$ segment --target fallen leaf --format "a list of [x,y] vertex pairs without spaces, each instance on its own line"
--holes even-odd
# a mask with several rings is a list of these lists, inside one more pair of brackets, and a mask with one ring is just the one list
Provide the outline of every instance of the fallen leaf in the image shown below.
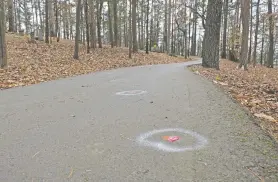
[[267,119],[267,120],[271,121],[275,121],[275,119],[271,116],[269,116],[263,113],[255,113],[254,115],[259,118]]

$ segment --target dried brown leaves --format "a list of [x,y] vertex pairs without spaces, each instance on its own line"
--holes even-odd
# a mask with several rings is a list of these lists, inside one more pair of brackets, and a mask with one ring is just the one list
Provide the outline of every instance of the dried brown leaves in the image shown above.
[[0,69],[0,89],[5,89],[18,86],[23,86],[37,83],[61,78],[71,76],[89,73],[90,72],[112,69],[116,68],[142,65],[174,63],[187,61],[181,57],[171,57],[164,54],[156,53],[151,52],[148,56],[143,52],[141,52],[134,54],[132,59],[128,59],[128,49],[124,48],[114,48],[106,47],[99,49],[92,50],[91,54],[86,54],[86,47],[80,44],[80,57],[78,61],[73,59],[74,42],[67,40],[62,40],[59,43],[55,42],[49,45],[42,42],[35,44],[27,43],[26,38],[15,35],[7,34],[8,62],[8,68],[4,69]]
[[240,69],[236,69],[238,64],[227,60],[220,60],[220,71],[213,69],[202,68],[201,66],[193,66],[193,69],[197,70],[199,74],[208,78],[217,84],[229,91],[233,98],[240,102],[243,106],[247,107],[255,116],[263,120],[261,126],[267,129],[267,130],[274,138],[278,140],[278,69],[274,69],[268,68],[258,65],[254,68],[250,65],[247,72]]

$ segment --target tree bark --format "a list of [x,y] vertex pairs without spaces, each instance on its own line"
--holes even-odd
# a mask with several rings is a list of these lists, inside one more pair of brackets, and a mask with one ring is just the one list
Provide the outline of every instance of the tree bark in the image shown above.
[[45,43],[49,44],[49,14],[48,7],[49,3],[48,0],[46,0],[45,3]]
[[90,53],[90,40],[89,29],[88,14],[88,0],[85,0],[85,16],[86,30],[86,34],[87,48],[87,53]]
[[252,32],[253,23],[252,21],[253,17],[252,19],[253,14],[252,1],[253,0],[250,0],[250,8],[251,6],[250,11],[250,27],[249,31],[250,29],[249,37],[250,35],[249,39],[249,43],[248,58],[248,64],[250,63],[251,59],[252,42],[252,36],[253,30]]
[[272,0],[268,0],[268,14],[269,18],[268,16],[269,24],[269,46],[267,60],[267,67],[272,68],[273,68],[273,64],[274,60],[273,61],[274,53],[274,21],[272,13]]
[[147,12],[146,26],[146,54],[149,54],[149,25],[148,27],[149,23],[149,0],[147,2],[147,10],[146,14]]
[[5,12],[5,5],[4,1],[1,1],[0,4],[0,68],[3,68],[7,66],[7,55],[6,42],[5,37],[6,29]]
[[91,46],[94,50],[96,47],[96,28],[95,13],[95,0],[89,0],[90,12],[90,20],[91,18],[90,25]]
[[[109,39],[111,46],[112,49],[114,46],[113,29],[112,26],[113,19],[112,21],[111,5],[112,7],[111,2],[112,1],[108,0],[108,21],[109,35]],[[116,43],[116,40],[115,41]]]
[[81,0],[79,0],[77,1],[76,12],[76,28],[75,43],[74,55],[73,57],[74,59],[78,59],[79,57],[79,45],[80,29],[80,18],[81,4]]
[[136,23],[136,12],[137,4],[137,0],[132,0],[132,25],[133,41],[133,52],[138,52],[137,37],[137,32],[136,28],[137,30]]
[[99,48],[102,48],[102,44],[101,31],[101,17],[103,5],[103,1],[101,0],[97,0],[97,30],[98,40],[98,44]]
[[257,65],[256,64],[257,56],[257,50],[258,36],[259,20],[260,13],[259,10],[260,4],[260,0],[257,0],[256,7],[257,5],[256,10],[256,18],[255,33],[254,44],[254,48],[252,58],[253,66]]
[[228,6],[229,0],[225,0],[224,3],[224,18],[223,33],[222,51],[221,56],[222,59],[226,59],[227,57],[227,33],[226,29],[227,30],[228,14]]
[[128,47],[129,45],[129,57],[131,60],[132,56],[132,3],[131,1],[133,0],[130,0],[129,3],[130,3],[129,10],[129,30],[128,35],[129,43]]
[[249,27],[250,9],[250,0],[241,0],[241,8],[242,26],[242,32],[241,47],[240,62],[239,67],[240,69],[243,65],[244,66],[244,70],[247,70],[248,56],[248,41]]
[[8,31],[10,32],[14,32],[14,18],[13,14],[14,16],[13,9],[14,9],[13,6],[13,0],[8,0],[8,13],[9,27]]
[[203,48],[203,53],[202,66],[204,67],[215,68],[219,71],[219,51],[220,31],[221,24],[222,4],[222,0],[208,0],[207,11],[206,20],[206,24],[204,37]]
[[118,0],[113,0],[113,6],[114,22],[114,42],[115,40],[114,44],[115,46],[119,46],[118,37],[118,9],[117,11],[118,7],[117,9]]

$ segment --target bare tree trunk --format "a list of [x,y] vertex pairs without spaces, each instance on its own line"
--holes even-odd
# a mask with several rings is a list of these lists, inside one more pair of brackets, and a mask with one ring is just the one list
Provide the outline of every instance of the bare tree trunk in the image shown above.
[[74,55],[73,58],[75,59],[79,59],[79,45],[80,29],[80,18],[81,4],[81,0],[79,0],[77,1],[76,12],[76,28],[75,43]]
[[148,28],[149,20],[149,0],[147,2],[147,10],[146,15],[147,13],[146,26],[146,54],[149,54],[149,39],[148,41],[149,37],[149,26]]
[[253,14],[252,1],[253,0],[250,0],[251,7],[250,10],[250,30],[249,28],[250,31],[249,36],[250,34],[249,43],[248,58],[248,64],[249,64],[251,60],[251,56],[252,44],[252,33],[253,33],[252,29],[253,23],[252,21],[253,17],[252,19]]
[[85,16],[86,30],[86,34],[87,48],[87,53],[90,53],[90,40],[89,29],[88,14],[88,0],[85,0],[85,8],[84,6],[85,10]]
[[203,53],[202,66],[204,67],[215,68],[219,71],[219,50],[220,32],[221,22],[222,4],[222,0],[208,0],[206,22],[206,23],[203,46]]
[[57,40],[58,43],[60,39],[59,22],[59,13],[58,4],[58,0],[55,0],[55,33]]
[[101,17],[103,5],[103,1],[101,0],[97,0],[97,28],[98,42],[99,48],[102,48],[102,44],[101,31]]
[[49,44],[49,14],[48,7],[49,3],[48,0],[46,0],[45,3],[45,43]]
[[274,60],[273,61],[274,53],[274,21],[272,13],[272,0],[268,0],[268,13],[269,19],[268,17],[269,23],[269,46],[267,60],[267,67],[272,68],[273,68],[273,64]]
[[0,68],[3,68],[7,66],[7,57],[6,42],[5,37],[6,29],[5,12],[5,5],[4,1],[1,1],[0,4]]
[[132,4],[131,6],[132,2],[131,1],[133,0],[128,1],[130,2],[129,11],[129,34],[128,32],[129,38],[128,36],[129,40],[129,46],[128,44],[129,48],[129,57],[131,60],[132,56],[132,19],[131,21],[132,17],[132,13],[131,8],[132,10]]
[[117,8],[118,0],[113,0],[113,6],[114,22],[114,42],[115,40],[114,44],[115,46],[119,46],[118,37],[118,16],[117,12],[118,14],[117,10],[118,12]]
[[227,30],[226,32],[227,28],[228,14],[228,6],[229,0],[225,0],[224,3],[224,21],[223,34],[223,38],[222,47],[223,45],[221,56],[222,59],[226,59],[227,57],[227,50],[226,52],[227,44]]
[[173,0],[169,0],[168,13],[168,22],[166,23],[168,23],[167,27],[168,25],[167,32],[167,53],[170,54],[170,44],[171,46],[170,42],[171,38],[170,39],[171,31],[171,7],[172,9],[171,5],[171,1]]
[[13,9],[14,9],[13,6],[13,0],[8,0],[8,13],[9,27],[8,31],[10,32],[14,32],[14,18],[13,14],[14,16]]
[[133,41],[133,52],[138,52],[137,34],[136,19],[136,12],[137,4],[137,0],[132,0],[132,25]]
[[241,47],[240,62],[239,67],[240,69],[243,65],[244,66],[244,70],[247,70],[248,56],[248,41],[249,27],[250,9],[250,0],[241,0],[241,8],[242,26],[242,34]]
[[113,33],[112,23],[113,19],[112,21],[111,10],[111,5],[112,7],[110,0],[108,2],[108,20],[109,34],[109,39],[112,49],[114,46],[114,44]]
[[256,50],[257,51],[258,36],[259,20],[260,13],[259,10],[260,4],[260,0],[257,0],[256,9],[256,18],[255,33],[254,44],[254,48],[252,58],[253,66],[257,65],[256,64],[257,54]]
[[90,15],[91,22],[90,20],[90,26],[91,32],[90,30],[91,36],[91,46],[94,50],[96,47],[96,28],[95,13],[95,0],[89,0],[90,12],[91,17]]
[[[127,16],[127,8],[128,10],[127,1],[129,0],[124,0],[125,5],[124,3],[126,10],[125,8],[124,17],[124,46],[127,47],[128,47],[128,40],[127,35],[128,34],[127,27],[127,23],[128,25],[127,21],[128,23]],[[139,36],[140,38],[140,35]]]
[[262,31],[263,29],[262,36],[262,42],[260,43],[262,43],[261,47],[261,51],[260,64],[263,65],[264,59],[263,61],[264,49],[264,41],[265,37],[264,39],[265,29],[265,20],[263,17],[263,24]]
[[164,41],[163,50],[164,48],[163,52],[166,53],[168,49],[168,43],[167,40],[168,42],[167,34],[168,36],[167,27],[167,23],[168,25],[167,21],[168,17],[167,19],[167,0],[165,0],[164,15],[164,33],[163,37]]

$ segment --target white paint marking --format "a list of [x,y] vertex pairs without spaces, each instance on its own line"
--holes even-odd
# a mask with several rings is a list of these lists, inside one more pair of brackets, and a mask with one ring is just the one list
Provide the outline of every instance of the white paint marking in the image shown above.
[[129,96],[139,95],[147,93],[147,91],[139,90],[130,90],[132,91],[127,91],[117,92],[116,95],[120,95]]
[[[192,131],[186,130],[179,128],[170,128],[168,129],[154,130],[140,135],[136,140],[140,145],[142,145],[155,148],[156,149],[161,150],[165,152],[180,152],[196,150],[203,148],[208,142],[206,138],[202,136],[197,133]],[[190,135],[196,139],[197,141],[194,145],[185,147],[174,147],[170,145],[165,144],[161,142],[149,141],[148,138],[155,134],[161,133],[165,133],[163,132],[177,132]]]

